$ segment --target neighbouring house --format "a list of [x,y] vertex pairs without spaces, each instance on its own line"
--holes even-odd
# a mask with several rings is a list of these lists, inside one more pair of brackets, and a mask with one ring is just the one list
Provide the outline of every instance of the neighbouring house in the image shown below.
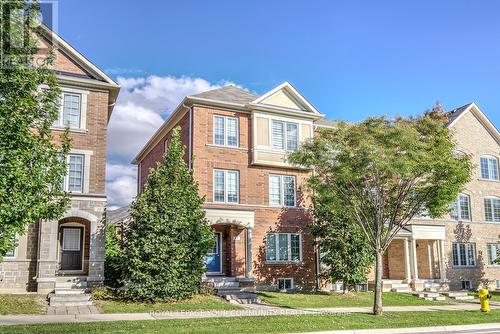
[[[97,283],[102,283],[104,278],[104,215],[107,202],[105,190],[106,147],[107,127],[120,87],[110,78],[65,41],[46,27],[39,37],[39,44],[42,50],[46,49],[55,42],[57,48],[54,68],[62,90],[60,112],[59,118],[52,129],[56,141],[63,132],[65,125],[69,125],[72,149],[66,158],[68,163],[68,173],[64,180],[64,187],[71,195],[71,205],[62,217],[56,221],[37,221],[30,225],[27,234],[18,237],[17,246],[12,252],[6,255],[0,265],[0,292],[12,292],[35,291],[39,293],[51,293],[58,283],[70,288],[74,282],[80,286],[91,286]],[[38,57],[44,57],[43,51]]]
[[[207,278],[221,276],[260,288],[297,289],[311,289],[325,286],[318,279],[319,266],[317,253],[307,227],[311,220],[307,207],[309,203],[302,189],[309,171],[291,166],[285,161],[286,154],[297,149],[301,141],[311,137],[317,127],[335,127],[336,121],[326,120],[290,83],[285,83],[260,96],[233,86],[229,86],[186,97],[132,162],[138,165],[138,192],[144,187],[149,171],[163,155],[168,146],[171,130],[176,126],[181,126],[181,138],[187,149],[185,160],[193,168],[194,178],[199,184],[200,195],[206,196],[204,207],[206,216],[213,228],[217,245],[206,258]],[[422,215],[405,228],[391,244],[384,258],[384,289],[421,290],[425,288],[474,288],[481,282],[489,281],[491,287],[499,286],[500,267],[492,264],[500,244],[500,186],[498,167],[500,137],[497,130],[475,104],[470,104],[450,112],[448,125],[454,132],[460,150],[471,155],[476,165],[472,180],[454,204],[451,217],[431,220]]]
[[425,288],[432,289],[475,289],[482,285],[487,285],[491,289],[500,289],[500,265],[495,263],[500,245],[500,180],[499,176],[500,138],[499,132],[475,103],[471,103],[446,113],[448,117],[448,128],[453,132],[457,145],[458,154],[470,154],[474,165],[471,179],[452,205],[450,214],[440,219],[429,219],[424,213],[412,220],[411,225],[401,231],[395,240],[390,244],[383,261],[384,288],[421,290]]

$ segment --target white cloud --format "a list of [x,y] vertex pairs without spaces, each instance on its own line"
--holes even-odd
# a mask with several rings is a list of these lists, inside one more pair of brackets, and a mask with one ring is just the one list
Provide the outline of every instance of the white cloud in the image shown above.
[[136,171],[135,166],[129,165],[131,161],[168,116],[186,96],[232,84],[232,82],[224,81],[214,84],[204,79],[186,76],[178,78],[173,76],[151,76],[147,77],[118,77],[117,81],[121,87],[121,91],[109,123],[108,140],[108,160],[106,182],[107,194],[110,207],[119,207],[129,204],[136,192]]

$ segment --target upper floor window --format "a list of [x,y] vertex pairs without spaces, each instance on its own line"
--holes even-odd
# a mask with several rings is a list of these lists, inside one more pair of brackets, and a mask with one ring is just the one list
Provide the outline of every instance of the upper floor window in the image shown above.
[[63,92],[61,98],[61,103],[57,120],[54,123],[55,126],[75,128],[79,129],[84,127],[83,124],[82,102],[84,94],[80,94],[71,92]]
[[214,144],[219,145],[234,147],[239,147],[239,131],[238,118],[234,117],[222,116],[218,115],[214,115]]
[[266,236],[266,261],[284,261],[299,262],[301,259],[301,249],[300,234],[290,233],[268,233]]
[[84,177],[84,168],[85,156],[80,154],[70,154],[67,161],[68,167],[68,173],[65,179],[64,186],[64,190],[72,192],[78,192],[83,193]]
[[298,123],[291,123],[282,121],[272,120],[271,138],[272,146],[275,149],[285,150],[290,151],[294,151],[298,149]]
[[272,206],[279,206],[292,207],[296,205],[295,176],[277,175],[269,175],[269,204]]
[[453,266],[467,266],[471,267],[476,265],[475,256],[475,243],[453,243],[452,247],[453,251]]
[[491,265],[500,265],[500,263],[496,263],[496,262],[500,257],[500,243],[495,243],[497,244],[489,244],[487,245],[488,255],[488,264]]
[[494,158],[495,157],[483,156],[480,159],[481,177],[482,179],[493,180],[499,180],[499,179],[498,159]]
[[470,207],[470,197],[467,195],[463,194],[459,194],[456,200],[452,203],[450,215],[452,219],[457,220],[471,220]]
[[214,169],[214,192],[213,194],[214,202],[227,203],[239,203],[239,171],[224,170]]
[[492,197],[486,197],[488,198],[484,198],[485,216],[485,220],[488,222],[500,222],[500,198]]

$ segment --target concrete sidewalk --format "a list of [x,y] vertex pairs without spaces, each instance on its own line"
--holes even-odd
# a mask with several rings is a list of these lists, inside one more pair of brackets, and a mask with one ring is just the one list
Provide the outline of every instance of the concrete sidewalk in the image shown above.
[[[8,315],[0,316],[0,325],[38,324],[45,323],[75,323],[109,321],[157,320],[170,319],[188,319],[201,318],[234,317],[269,316],[275,316],[317,314],[335,314],[358,313],[371,313],[371,307],[347,307],[339,308],[303,309],[288,309],[262,304],[248,304],[240,310],[228,311],[203,311],[169,312],[131,313],[103,314],[84,314],[62,315]],[[479,304],[464,303],[464,304],[421,306],[404,306],[384,307],[384,312],[421,312],[444,311],[471,310],[479,310]],[[492,309],[496,309],[500,308],[499,306],[493,306]]]
[[317,332],[297,333],[295,334],[392,334],[435,333],[481,333],[488,333],[492,334],[499,333],[500,327],[500,323],[487,323],[485,324],[464,325],[448,326],[422,327],[407,328],[385,329],[352,330],[326,331]]

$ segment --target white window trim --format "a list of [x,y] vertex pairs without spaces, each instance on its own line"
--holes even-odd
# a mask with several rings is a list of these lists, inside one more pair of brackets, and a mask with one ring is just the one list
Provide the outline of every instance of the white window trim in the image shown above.
[[[291,277],[279,277],[277,280],[277,287],[279,291],[287,290],[286,288],[282,290],[279,289],[279,281],[282,280],[290,280],[291,284],[291,286],[289,290],[293,290],[295,288],[294,279]],[[284,285],[286,285],[285,283]]]
[[[213,115],[213,140],[212,145],[215,146],[220,147],[235,148],[239,148],[240,146],[240,130],[239,117],[228,116],[222,115]],[[236,145],[228,145],[228,142],[227,119],[235,119],[236,121],[236,137],[237,141]],[[223,118],[224,120],[224,144],[216,144],[216,121],[215,121],[217,117]]]
[[67,166],[67,170],[66,174],[64,178],[64,185],[63,189],[69,192],[69,159],[71,155],[81,155],[84,157],[83,172],[83,187],[82,192],[72,191],[71,194],[89,193],[90,181],[90,164],[91,156],[93,155],[93,151],[75,149],[71,149],[66,159]]
[[[213,187],[212,185],[213,191],[213,202],[216,203],[221,203],[225,204],[234,205],[239,204],[240,200],[240,174],[238,170],[215,169],[213,169],[213,170]],[[235,202],[229,202],[228,199],[228,181],[227,183],[228,172],[235,172],[237,175],[236,182],[237,180],[237,201]],[[216,201],[215,198],[216,183],[215,179],[217,170],[224,173],[224,201]]]
[[[488,155],[481,155],[480,157],[479,166],[480,170],[479,172],[480,180],[487,181],[499,182],[500,180],[500,162],[498,158],[494,156]],[[499,177],[498,179],[490,178],[489,162],[488,165],[488,178],[483,178],[482,174],[481,163],[481,158],[485,158],[489,160],[492,159],[496,161],[497,171],[497,176]]]
[[[489,257],[490,251],[491,253],[490,246],[495,245],[497,248],[497,252],[500,248],[500,243],[487,243],[487,252],[488,260],[487,262],[488,266],[493,267],[499,267],[500,265],[500,264],[490,263],[491,260],[493,260]],[[499,257],[497,254],[496,259],[499,259]]]
[[[456,219],[450,216],[451,219],[457,221],[470,221],[472,220],[471,203],[471,199],[470,195],[464,193],[460,193],[455,200],[457,205],[457,212],[458,218]],[[469,218],[463,218],[461,215],[461,207],[460,196],[466,196],[468,199],[468,206]]]
[[[270,207],[278,207],[293,208],[297,207],[297,180],[296,176],[292,175],[273,174],[269,174],[268,187],[268,202]],[[284,185],[284,177],[293,177],[294,179],[294,204],[293,206],[289,206],[285,205],[285,199],[284,201],[285,196]],[[279,205],[273,204],[271,202],[271,179],[272,175],[280,178],[280,203]]]
[[[456,247],[457,254],[458,258],[458,262],[459,264],[454,265],[454,259],[452,259],[453,261],[452,260],[453,267],[460,268],[473,268],[477,266],[477,251],[475,243],[462,243],[458,242],[456,243],[452,243],[452,247]],[[468,247],[473,246],[473,256],[475,264],[472,265],[468,264],[461,264],[460,249],[460,247],[458,246],[462,244],[466,245],[465,246],[466,257],[466,262],[468,262]],[[452,258],[453,256],[453,248],[452,250]]]
[[[300,145],[301,131],[301,123],[297,122],[289,121],[281,119],[275,119],[273,118],[269,120],[269,135],[270,133],[269,139],[270,137],[269,147],[271,151],[286,152],[295,152],[292,150],[288,150],[287,147],[288,138],[287,131],[287,124],[295,124],[297,127],[297,149],[298,149]],[[273,138],[272,123],[274,122],[279,122],[284,124],[284,149],[276,148],[273,145]]]
[[[266,246],[266,263],[299,263],[303,261],[302,252],[302,235],[299,233],[283,233],[278,232],[274,233],[266,233],[266,244],[268,241],[268,235],[275,235],[275,242],[274,249],[275,247],[276,260],[271,260],[267,259],[267,243]],[[287,235],[288,243],[287,251],[289,260],[279,260],[279,235]],[[299,239],[299,260],[292,260],[291,247],[292,249],[291,242],[291,235],[298,235]]]
[[57,124],[52,126],[53,129],[65,129],[65,124],[63,124],[63,120],[64,96],[65,94],[80,95],[80,127],[69,127],[70,131],[74,130],[79,131],[87,131],[87,111],[88,99],[89,91],[73,88],[65,87],[61,87],[62,93],[61,91],[59,111],[58,117]]
[[483,198],[484,212],[484,219],[486,223],[495,224],[500,224],[500,221],[495,221],[496,215],[495,217],[495,212],[493,206],[492,204],[491,206],[492,216],[493,220],[489,221],[486,216],[486,205],[485,200],[488,199],[493,199],[500,200],[500,198],[495,196],[486,196]]

